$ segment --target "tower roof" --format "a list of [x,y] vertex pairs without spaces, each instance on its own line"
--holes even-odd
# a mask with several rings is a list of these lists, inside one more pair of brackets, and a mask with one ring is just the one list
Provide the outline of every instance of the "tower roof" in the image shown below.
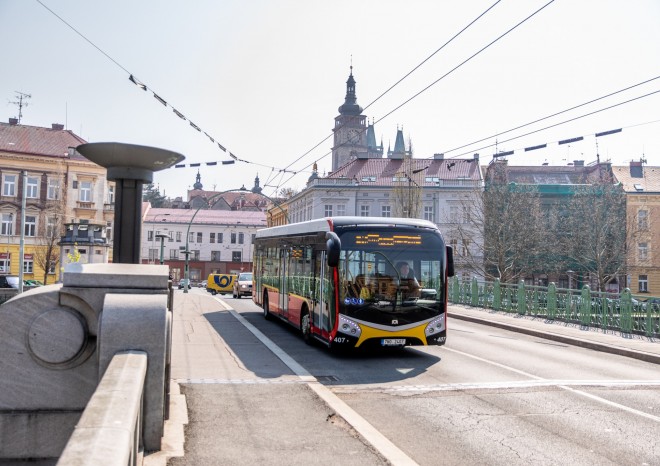
[[339,113],[343,115],[360,115],[364,109],[357,104],[356,91],[355,93],[356,86],[356,82],[352,74],[352,66],[351,64],[349,77],[346,82],[347,86],[347,91],[344,104],[338,108]]

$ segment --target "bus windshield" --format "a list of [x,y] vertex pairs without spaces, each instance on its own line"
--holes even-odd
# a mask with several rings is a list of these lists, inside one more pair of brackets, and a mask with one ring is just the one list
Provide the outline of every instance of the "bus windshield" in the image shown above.
[[401,326],[414,323],[437,316],[443,311],[444,289],[444,242],[438,232],[422,230],[398,231],[372,229],[367,232],[354,230],[343,232],[340,236],[342,246],[339,267],[339,295],[340,313],[371,323]]

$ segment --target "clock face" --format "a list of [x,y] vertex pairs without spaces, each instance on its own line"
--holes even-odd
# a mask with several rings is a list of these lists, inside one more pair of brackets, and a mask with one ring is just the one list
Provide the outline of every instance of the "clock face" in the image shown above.
[[350,142],[355,144],[359,142],[359,131],[353,129],[348,131],[347,136],[347,140]]

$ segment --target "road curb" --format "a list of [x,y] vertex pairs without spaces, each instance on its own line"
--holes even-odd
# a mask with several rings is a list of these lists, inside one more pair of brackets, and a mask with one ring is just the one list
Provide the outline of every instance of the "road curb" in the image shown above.
[[654,354],[617,346],[613,346],[601,343],[546,331],[541,331],[511,324],[486,319],[448,311],[448,317],[503,329],[536,337],[564,343],[580,347],[636,359],[655,364],[660,364],[660,355]]

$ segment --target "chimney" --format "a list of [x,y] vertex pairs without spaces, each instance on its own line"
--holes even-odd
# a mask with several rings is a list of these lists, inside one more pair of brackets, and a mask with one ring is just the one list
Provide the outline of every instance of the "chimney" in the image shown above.
[[60,130],[60,131],[64,129],[64,125],[62,124],[56,123],[52,123],[52,129],[55,130]]
[[475,153],[473,156],[473,160],[477,162],[479,161],[479,153]]
[[435,153],[434,156],[434,160],[444,160],[444,153]]
[[18,123],[18,119],[16,118],[9,118],[9,124],[12,125],[17,125]]
[[575,167],[584,167],[584,160],[574,160],[573,163]]

